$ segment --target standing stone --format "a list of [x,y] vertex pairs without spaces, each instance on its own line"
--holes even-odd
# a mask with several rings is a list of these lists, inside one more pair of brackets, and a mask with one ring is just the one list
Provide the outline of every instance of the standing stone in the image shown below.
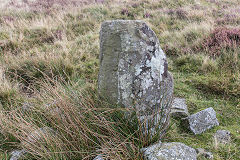
[[[160,47],[158,39],[153,31],[149,28],[145,22],[136,20],[116,20],[112,21],[107,21],[102,24],[100,34],[100,68],[98,80],[98,88],[100,94],[108,98],[111,102],[120,104],[127,108],[135,108],[139,119],[151,132],[155,132],[156,128],[159,128],[167,126],[170,111],[173,89],[173,80],[172,76],[168,71],[168,65],[165,54]],[[158,127],[155,126],[159,123]]]
[[207,130],[208,129],[212,128],[212,127],[220,125],[216,117],[216,113],[212,107],[211,107],[209,108],[208,108],[199,112],[189,116],[189,123],[191,131],[195,134],[200,134]]
[[144,159],[147,160],[197,160],[197,155],[196,150],[184,144],[179,142],[163,143],[159,142],[159,143],[152,145],[146,148],[140,149],[143,151]]

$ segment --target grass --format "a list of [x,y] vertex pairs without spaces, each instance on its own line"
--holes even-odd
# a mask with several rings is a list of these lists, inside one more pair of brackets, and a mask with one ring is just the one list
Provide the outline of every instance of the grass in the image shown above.
[[[113,159],[141,159],[140,148],[149,144],[149,139],[139,134],[137,121],[131,124],[124,120],[124,113],[126,109],[114,106],[97,96],[97,78],[99,67],[99,32],[101,23],[106,20],[121,19],[138,19],[146,21],[155,32],[160,41],[161,46],[168,58],[169,70],[173,73],[175,86],[174,91],[175,96],[185,98],[191,114],[212,106],[216,110],[220,125],[199,135],[194,135],[186,128],[182,127],[181,121],[173,119],[167,133],[162,141],[175,142],[182,142],[194,148],[204,148],[213,153],[216,160],[229,159],[240,159],[240,125],[240,59],[239,36],[240,6],[237,0],[225,0],[221,1],[207,0],[164,0],[160,1],[146,0],[135,1],[131,0],[119,1],[115,0],[89,1],[80,0],[76,2],[71,0],[63,1],[36,0],[28,3],[17,1],[10,2],[8,7],[0,7],[0,109],[0,159],[8,159],[11,151],[17,148],[24,148],[30,151],[25,159],[91,159],[98,154],[102,153],[107,157]],[[57,131],[57,137],[44,138],[36,143],[28,143],[27,135],[40,127],[50,127]],[[232,134],[232,142],[226,146],[213,143],[213,135],[218,129],[228,129]],[[26,102],[30,104],[31,109],[27,110],[22,107]]]

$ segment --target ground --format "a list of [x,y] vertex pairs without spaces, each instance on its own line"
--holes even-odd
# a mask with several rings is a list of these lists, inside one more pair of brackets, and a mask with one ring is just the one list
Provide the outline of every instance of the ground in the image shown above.
[[[125,0],[121,1],[113,0],[40,0],[10,1],[0,0],[0,109],[0,155],[1,159],[8,159],[11,151],[16,148],[25,148],[30,150],[29,158],[41,159],[90,159],[99,153],[104,153],[113,159],[141,159],[140,148],[148,145],[149,141],[146,137],[139,135],[136,127],[121,120],[122,115],[120,109],[115,108],[97,96],[96,88],[99,65],[99,33],[101,23],[106,20],[121,19],[136,19],[145,21],[154,31],[159,39],[160,44],[168,59],[169,69],[174,74],[174,96],[185,98],[191,114],[212,106],[216,112],[220,125],[209,130],[200,135],[194,135],[177,120],[172,119],[169,129],[162,141],[171,142],[181,142],[194,148],[203,148],[213,153],[216,160],[237,160],[240,156],[240,50],[240,6],[238,0],[142,0],[138,1],[132,0]],[[55,140],[37,144],[31,144],[24,143],[28,134],[35,129],[47,126],[58,131],[59,135]],[[219,129],[226,129],[232,133],[232,142],[226,146],[213,143],[213,134]]]

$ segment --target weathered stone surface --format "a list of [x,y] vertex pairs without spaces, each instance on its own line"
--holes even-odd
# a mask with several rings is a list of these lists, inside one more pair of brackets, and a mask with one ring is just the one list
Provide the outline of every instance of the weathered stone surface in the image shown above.
[[103,159],[102,155],[99,155],[92,160],[103,160]]
[[215,126],[219,125],[219,123],[216,117],[216,113],[212,107],[211,107],[209,108],[208,108],[199,112],[189,116],[189,123],[191,131],[195,134],[200,134],[209,129]]
[[210,152],[205,151],[205,149],[201,148],[197,148],[196,151],[197,153],[197,157],[203,157],[209,159],[213,159],[213,154]]
[[11,152],[11,156],[10,160],[17,160],[22,159],[27,152],[25,152],[27,151],[23,149],[21,150],[15,150]]
[[[108,98],[111,102],[120,104],[128,108],[136,108],[139,117],[141,121],[144,121],[149,124],[162,124],[168,121],[170,110],[170,104],[172,100],[173,86],[173,80],[172,76],[168,71],[168,66],[166,57],[159,45],[159,41],[153,31],[143,21],[119,20],[115,20],[113,21],[107,21],[102,24],[100,34],[100,68],[98,80],[98,88],[100,94]],[[161,110],[162,115],[158,114]]]
[[142,149],[144,156],[145,159],[148,160],[197,160],[197,155],[196,150],[182,143],[176,142],[167,143],[163,143],[159,142],[159,143],[153,145],[146,148]]
[[220,144],[218,143],[226,144],[231,142],[231,135],[230,131],[224,130],[217,130],[217,131],[214,136],[215,143]]
[[175,98],[174,97],[172,106],[171,111],[171,116],[175,118],[185,118],[189,116],[189,114],[187,106],[184,98]]

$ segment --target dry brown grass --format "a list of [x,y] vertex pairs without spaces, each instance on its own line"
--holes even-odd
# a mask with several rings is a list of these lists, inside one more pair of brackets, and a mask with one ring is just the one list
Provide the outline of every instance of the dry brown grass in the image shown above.
[[[112,159],[137,159],[139,156],[138,146],[135,142],[140,141],[126,131],[127,125],[125,121],[120,119],[114,121],[111,116],[113,114],[115,115],[123,109],[106,107],[110,104],[98,104],[103,102],[98,101],[89,94],[83,93],[79,90],[68,90],[71,88],[66,88],[59,85],[54,87],[48,86],[43,87],[45,89],[39,97],[32,102],[32,106],[29,110],[24,110],[20,107],[7,111],[2,110],[0,116],[1,117],[0,126],[3,132],[8,133],[20,140],[21,144],[20,146],[28,151],[34,158],[49,159],[74,159],[72,158],[90,159],[98,154],[102,154],[104,157]],[[50,132],[39,132],[40,138],[39,136],[32,138],[28,135],[36,135],[35,131],[48,126],[54,129]],[[43,104],[50,100],[50,96],[55,103],[48,105]],[[112,117],[116,119],[118,117]]]

